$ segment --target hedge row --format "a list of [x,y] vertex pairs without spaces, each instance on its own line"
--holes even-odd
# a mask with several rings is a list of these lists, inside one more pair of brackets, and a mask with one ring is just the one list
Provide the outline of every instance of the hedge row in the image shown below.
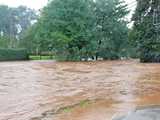
[[29,56],[26,49],[4,49],[0,48],[0,61],[4,61],[17,60],[28,60],[29,58]]

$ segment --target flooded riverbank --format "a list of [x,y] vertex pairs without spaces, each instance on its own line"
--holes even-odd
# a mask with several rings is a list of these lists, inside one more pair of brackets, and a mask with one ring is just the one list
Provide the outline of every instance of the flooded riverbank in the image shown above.
[[139,106],[160,105],[160,64],[144,64],[140,63],[136,60],[130,60],[126,61],[110,61],[88,62],[62,62],[46,61],[12,62],[4,62],[0,63],[0,120],[110,120],[115,117],[126,113],[129,111],[134,109]]

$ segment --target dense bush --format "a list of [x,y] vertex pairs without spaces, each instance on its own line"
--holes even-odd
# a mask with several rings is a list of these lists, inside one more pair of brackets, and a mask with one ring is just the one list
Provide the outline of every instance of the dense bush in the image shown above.
[[9,60],[7,61],[12,60],[28,60],[29,58],[29,56],[26,49],[3,49],[5,48],[2,49],[1,47],[0,52],[0,61],[4,61]]
[[150,51],[148,52],[141,53],[140,60],[140,61],[145,63],[150,62],[154,62],[152,63],[159,62],[160,62],[160,53],[159,52],[155,52],[151,51],[153,52]]

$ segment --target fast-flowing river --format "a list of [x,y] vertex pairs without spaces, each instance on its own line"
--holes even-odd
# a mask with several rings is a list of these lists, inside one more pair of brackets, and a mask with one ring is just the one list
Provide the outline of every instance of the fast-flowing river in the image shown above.
[[0,65],[0,120],[110,120],[115,117],[125,114],[129,111],[133,110],[137,107],[141,106],[160,105],[160,64],[143,64],[138,62],[138,60],[127,60],[123,61],[110,61],[88,62],[66,62],[44,61],[35,61],[13,62],[1,62]]

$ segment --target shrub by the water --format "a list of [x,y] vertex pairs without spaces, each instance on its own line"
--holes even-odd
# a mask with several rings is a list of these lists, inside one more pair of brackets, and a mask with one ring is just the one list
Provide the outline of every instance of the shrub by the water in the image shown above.
[[155,63],[159,63],[160,61],[160,53],[156,52],[157,53],[153,52],[148,52],[146,53],[142,53],[144,54],[140,56],[140,61],[144,63],[153,63],[151,62]]
[[0,52],[0,61],[4,61],[17,60],[28,60],[29,58],[29,56],[26,49],[3,49],[5,48],[2,49],[1,47]]

